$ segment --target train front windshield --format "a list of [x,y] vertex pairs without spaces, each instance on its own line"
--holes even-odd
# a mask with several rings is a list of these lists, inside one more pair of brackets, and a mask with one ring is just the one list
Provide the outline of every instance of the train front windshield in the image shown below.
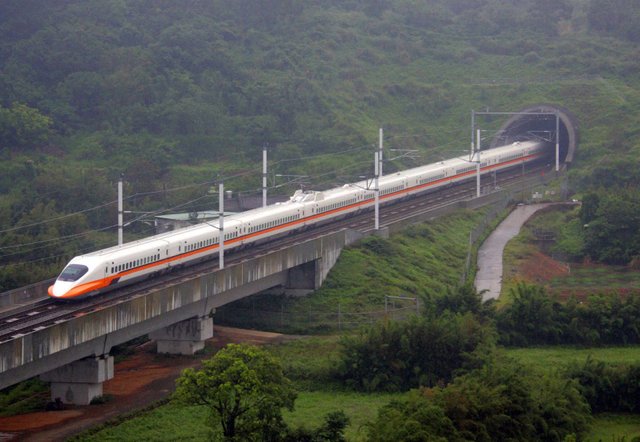
[[70,282],[76,281],[82,277],[82,276],[88,272],[88,267],[83,265],[75,264],[70,264],[64,269],[58,278],[59,281],[63,281]]

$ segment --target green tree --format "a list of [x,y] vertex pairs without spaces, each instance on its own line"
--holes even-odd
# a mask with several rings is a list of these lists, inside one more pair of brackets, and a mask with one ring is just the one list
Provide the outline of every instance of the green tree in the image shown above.
[[291,383],[284,375],[280,362],[268,353],[254,346],[230,344],[212,358],[203,362],[203,368],[199,370],[185,369],[177,382],[176,397],[184,403],[205,405],[209,407],[211,419],[210,423],[214,430],[221,427],[224,439],[230,441],[275,440],[285,428],[281,413],[282,408],[292,409],[296,395]]
[[48,117],[44,115],[37,109],[32,108],[24,104],[15,102],[8,108],[4,108],[0,106],[0,148],[22,149],[35,147],[48,139],[53,121]]
[[580,210],[580,220],[583,224],[587,224],[593,220],[596,216],[598,210],[600,199],[597,193],[593,192],[589,192],[582,198],[582,202]]
[[588,404],[580,393],[578,383],[555,374],[541,379],[538,375],[527,371],[522,365],[497,354],[483,367],[456,378],[445,387],[414,390],[403,399],[394,401],[380,409],[377,418],[368,424],[367,431],[370,441],[508,441],[521,440],[534,441],[562,441],[571,436],[582,437],[588,428],[590,417]]
[[442,407],[433,403],[428,394],[428,390],[412,390],[405,400],[393,401],[379,409],[377,418],[368,424],[366,428],[369,441],[374,442],[402,441],[407,442],[436,442],[459,441],[465,440],[458,433],[451,419],[446,416]]
[[439,383],[451,381],[455,372],[475,367],[492,348],[493,340],[492,331],[477,320],[472,314],[458,315],[448,313],[436,318],[417,318],[404,322],[391,322],[374,326],[358,335],[344,338],[342,342],[343,349],[340,371],[344,380],[355,388],[367,391],[400,391],[423,386],[433,386]]
[[562,305],[550,298],[543,287],[520,282],[515,288],[510,289],[511,304],[498,311],[497,318],[497,326],[500,336],[501,343],[508,345],[526,345],[558,343],[562,337],[564,331],[562,325],[563,321],[559,320],[562,310]]
[[303,427],[287,431],[287,434],[282,438],[283,442],[345,442],[344,430],[349,423],[349,417],[341,410],[338,411],[330,412],[325,416],[323,424],[317,428],[309,430]]
[[637,195],[637,190],[626,190],[620,189],[614,193],[608,193],[601,196],[595,216],[585,229],[585,252],[595,260],[611,264],[628,264],[634,256],[640,255],[640,199]]
[[482,303],[482,295],[475,290],[474,286],[470,283],[466,283],[455,288],[447,288],[446,292],[442,295],[436,296],[433,302],[435,309],[435,315],[439,316],[447,311],[453,313],[464,314],[469,312],[479,316],[490,316],[494,313],[492,304]]

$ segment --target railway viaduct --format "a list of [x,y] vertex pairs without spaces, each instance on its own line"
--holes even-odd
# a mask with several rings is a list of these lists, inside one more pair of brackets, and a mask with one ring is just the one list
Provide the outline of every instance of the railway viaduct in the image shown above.
[[[102,393],[102,383],[114,376],[114,362],[109,353],[112,347],[146,334],[157,341],[159,353],[193,354],[204,346],[204,341],[213,336],[213,315],[217,307],[277,286],[283,287],[291,293],[304,294],[319,288],[344,247],[371,233],[388,234],[400,230],[410,224],[425,221],[462,207],[474,208],[504,200],[508,195],[508,188],[476,198],[457,201],[434,208],[418,210],[396,221],[383,225],[383,229],[375,233],[370,227],[358,231],[346,229],[306,239],[284,248],[271,250],[222,269],[214,268],[171,283],[140,292],[129,298],[51,324],[15,334],[0,344],[0,389],[39,375],[43,380],[51,382],[52,398],[59,398],[65,403],[86,404]],[[577,141],[577,126],[574,119],[566,110],[547,105],[526,108],[561,113],[561,150],[567,164],[573,160]],[[505,136],[511,137],[528,130],[537,130],[549,123],[532,117],[512,117],[503,127]],[[10,321],[5,304],[42,292],[35,286],[30,289],[21,289],[0,296],[0,317],[0,321]],[[553,179],[553,174],[530,178],[531,185]]]

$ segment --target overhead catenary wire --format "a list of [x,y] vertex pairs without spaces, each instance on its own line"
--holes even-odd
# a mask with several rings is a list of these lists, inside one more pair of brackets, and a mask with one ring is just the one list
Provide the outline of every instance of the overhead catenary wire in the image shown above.
[[[45,240],[31,242],[14,245],[4,246],[0,247],[0,250],[9,250],[32,245],[47,244],[54,242],[87,236],[93,233],[105,231],[117,227],[117,223],[111,225],[78,233]],[[160,210],[152,213],[163,213],[183,207],[208,197],[208,195],[205,195],[192,200],[173,207],[172,208]],[[150,214],[146,214],[129,221],[129,223],[135,222],[149,215]],[[35,248],[28,251],[23,251],[19,253],[28,253],[39,249]],[[7,254],[0,256],[0,259],[13,255]]]
[[[1,247],[0,250],[13,250],[34,245],[49,244],[59,241],[83,237],[98,232],[102,232],[117,227],[116,224],[107,226],[57,238]],[[39,222],[16,226],[0,230],[0,233],[8,233],[68,218],[77,215],[105,208],[116,203],[116,200],[101,205],[75,212],[43,220]],[[348,154],[372,148],[373,144],[368,144],[357,147],[350,147],[340,151],[283,159],[272,162],[272,166],[280,164],[342,154]],[[124,199],[128,200],[150,195],[166,193],[206,186],[211,186],[216,181],[205,181],[205,182],[186,185],[149,192],[142,192],[130,195]],[[323,173],[308,176],[307,179],[314,181],[315,185],[323,184],[332,181],[324,178],[346,170],[356,168],[363,164],[369,164],[369,161],[360,161],[348,166]],[[128,224],[138,221],[152,215],[164,213],[192,204],[207,197],[203,196],[193,200],[168,208],[147,213],[128,222]],[[410,138],[414,139],[428,137],[426,133],[409,134],[385,136],[384,139],[390,141],[396,141]],[[466,141],[466,139],[456,140],[430,147],[428,154],[446,151],[449,146]],[[225,180],[256,174],[260,167],[256,164],[256,167],[226,176]],[[17,255],[29,253],[47,247],[43,246],[28,250],[11,253],[0,256],[1,259]],[[587,119],[588,124],[595,124],[601,116],[594,115],[591,119]],[[292,183],[284,183],[277,185],[271,186],[272,189],[286,186]],[[43,257],[38,260],[48,259],[51,257]]]

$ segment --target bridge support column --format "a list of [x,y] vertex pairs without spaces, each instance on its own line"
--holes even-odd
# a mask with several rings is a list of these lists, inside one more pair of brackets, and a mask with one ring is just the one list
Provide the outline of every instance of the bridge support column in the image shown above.
[[285,294],[291,296],[304,296],[318,289],[322,283],[322,273],[323,259],[320,258],[295,267],[289,268],[287,276],[287,282],[285,288]]
[[51,382],[51,396],[52,400],[60,399],[64,403],[80,405],[88,405],[94,398],[102,395],[103,391],[103,382],[114,377],[114,360],[113,356],[105,355],[98,357],[91,357],[76,361],[41,375],[40,378],[46,382]]
[[157,341],[157,352],[161,353],[191,355],[204,348],[206,340],[213,337],[213,318],[209,317],[198,317],[189,319],[164,328],[149,334],[150,338]]

